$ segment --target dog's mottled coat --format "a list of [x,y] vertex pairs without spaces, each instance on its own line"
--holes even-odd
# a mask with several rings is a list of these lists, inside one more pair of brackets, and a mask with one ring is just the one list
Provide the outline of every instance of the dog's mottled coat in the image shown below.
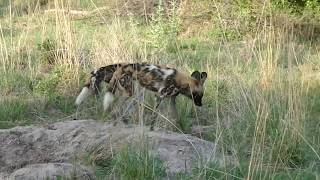
[[85,85],[76,100],[76,105],[80,105],[92,92],[96,93],[100,90],[101,82],[105,82],[109,85],[103,101],[104,109],[107,110],[113,101],[115,92],[118,90],[130,97],[133,95],[133,82],[138,81],[141,86],[156,93],[161,99],[166,98],[171,98],[171,103],[172,107],[176,112],[175,101],[176,97],[180,94],[188,97],[193,100],[194,104],[198,106],[202,106],[202,99],[204,91],[204,83],[207,77],[207,73],[196,71],[191,74],[191,76],[180,72],[173,68],[166,67],[152,64],[142,63],[134,63],[130,64],[115,64],[102,67],[92,72],[90,80]]

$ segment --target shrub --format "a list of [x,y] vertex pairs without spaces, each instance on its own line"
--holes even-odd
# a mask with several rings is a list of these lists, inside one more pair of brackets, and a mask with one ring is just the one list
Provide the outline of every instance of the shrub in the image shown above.
[[170,7],[171,7],[168,16],[165,12],[162,4],[161,3],[159,4],[156,12],[152,18],[151,23],[151,24],[148,35],[151,40],[151,44],[154,48],[162,50],[165,49],[176,48],[177,37],[179,33],[181,30],[181,22],[177,14],[177,3],[173,0]]
[[41,58],[43,63],[48,64],[54,64],[56,62],[57,56],[57,46],[55,41],[50,39],[45,39],[43,42],[38,44],[38,49],[41,53]]

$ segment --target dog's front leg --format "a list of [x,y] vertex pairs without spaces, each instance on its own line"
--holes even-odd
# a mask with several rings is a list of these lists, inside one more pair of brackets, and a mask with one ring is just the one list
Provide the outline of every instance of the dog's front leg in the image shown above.
[[177,121],[178,119],[178,114],[176,106],[176,97],[178,96],[171,96],[170,99],[170,106],[171,114],[174,120]]
[[151,116],[152,120],[151,121],[150,130],[153,131],[154,129],[154,125],[157,118],[157,110],[161,103],[163,99],[163,98],[156,95],[155,98],[156,98],[155,107],[154,105],[153,111]]

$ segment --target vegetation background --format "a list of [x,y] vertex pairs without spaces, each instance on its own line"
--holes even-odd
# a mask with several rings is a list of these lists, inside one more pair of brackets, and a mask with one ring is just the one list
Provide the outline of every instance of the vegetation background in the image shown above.
[[[207,81],[203,108],[195,108],[189,100],[179,96],[178,105],[180,118],[175,129],[164,120],[159,120],[158,126],[185,133],[191,133],[194,126],[207,126],[206,131],[201,133],[201,138],[215,142],[221,146],[225,154],[235,154],[237,165],[220,168],[213,162],[188,172],[175,175],[177,179],[320,179],[320,56],[319,52],[320,34],[320,0],[267,0],[263,1],[237,0],[75,0],[0,0],[0,128],[8,128],[20,125],[47,123],[72,119],[78,110],[77,118],[92,118],[98,120],[111,121],[109,115],[102,112],[100,98],[92,98],[77,110],[74,101],[89,73],[94,68],[114,63],[143,61],[167,65],[188,73],[198,69],[208,72],[209,77]],[[98,178],[117,177],[124,179],[157,179],[166,175],[161,161],[149,154],[146,147],[134,151],[126,149],[111,160],[107,158],[98,160],[91,158],[90,163],[96,167],[96,173]],[[146,98],[146,105],[153,103],[151,98]],[[147,124],[151,120],[141,119]],[[133,119],[131,123],[142,121]]]

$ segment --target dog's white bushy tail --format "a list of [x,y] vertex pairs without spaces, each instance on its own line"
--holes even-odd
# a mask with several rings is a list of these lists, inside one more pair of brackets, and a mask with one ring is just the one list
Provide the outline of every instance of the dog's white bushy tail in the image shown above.
[[88,87],[84,87],[81,92],[76,99],[75,103],[78,107],[91,93],[91,91]]
[[109,108],[112,103],[114,99],[114,95],[110,92],[107,92],[104,97],[103,104],[104,109],[105,111]]

